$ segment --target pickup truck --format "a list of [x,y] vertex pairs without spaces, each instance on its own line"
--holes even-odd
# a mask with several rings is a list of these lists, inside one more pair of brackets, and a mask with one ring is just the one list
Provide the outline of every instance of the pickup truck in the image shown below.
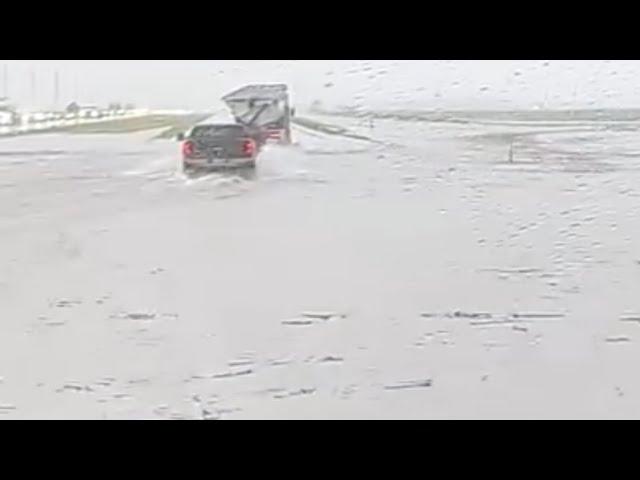
[[262,143],[253,130],[245,126],[231,123],[210,123],[195,126],[186,134],[181,134],[177,137],[182,143],[182,158],[183,168],[185,172],[204,169],[231,168],[255,168]]

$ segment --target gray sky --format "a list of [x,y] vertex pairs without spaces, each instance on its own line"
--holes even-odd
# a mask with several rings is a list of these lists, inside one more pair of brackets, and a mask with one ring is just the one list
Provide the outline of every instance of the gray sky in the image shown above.
[[[640,61],[542,61],[481,61],[391,61],[333,60],[260,61],[110,60],[0,60],[0,65],[7,65],[9,82],[8,93],[16,104],[26,107],[51,107],[54,99],[54,72],[58,70],[60,78],[60,106],[76,99],[84,103],[131,102],[147,107],[204,109],[216,107],[221,95],[242,84],[256,82],[286,82],[292,86],[298,103],[303,106],[320,99],[327,105],[361,105],[373,107],[457,108],[521,108],[640,107]],[[4,90],[3,78],[0,74],[0,96]]]

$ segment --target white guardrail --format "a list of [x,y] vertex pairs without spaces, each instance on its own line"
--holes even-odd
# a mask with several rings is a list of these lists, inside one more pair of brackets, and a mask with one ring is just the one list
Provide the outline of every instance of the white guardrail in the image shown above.
[[56,120],[32,121],[10,126],[0,126],[0,136],[7,136],[18,135],[37,132],[45,132],[48,130],[53,130],[57,128],[89,124],[104,123],[130,118],[145,116],[155,112],[140,109],[130,111],[117,115],[109,115],[98,118],[80,118]]

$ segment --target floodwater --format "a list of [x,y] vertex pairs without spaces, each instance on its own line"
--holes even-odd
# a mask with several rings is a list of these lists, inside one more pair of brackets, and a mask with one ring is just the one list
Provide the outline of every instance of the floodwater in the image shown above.
[[178,169],[179,144],[152,140],[154,133],[104,136],[45,135],[0,139],[0,418],[144,419],[425,418],[640,418],[640,382],[634,368],[640,358],[640,298],[637,293],[640,279],[640,136],[635,128],[611,129],[596,122],[578,127],[528,124],[417,122],[381,118],[372,122],[328,116],[324,119],[374,142],[299,127],[294,147],[268,147],[256,172],[223,172],[187,177]]

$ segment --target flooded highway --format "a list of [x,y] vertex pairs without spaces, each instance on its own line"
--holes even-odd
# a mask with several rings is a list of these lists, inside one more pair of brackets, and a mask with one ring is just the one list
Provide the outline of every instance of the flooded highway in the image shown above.
[[615,128],[599,122],[577,125],[495,122],[421,122],[393,119],[361,120],[343,117],[318,118],[350,131],[350,136],[297,126],[292,147],[268,146],[255,170],[186,175],[179,169],[180,144],[154,138],[155,132],[105,135],[50,134],[0,139],[0,418],[154,419],[427,418],[640,418],[640,383],[632,367],[639,359],[640,300],[637,293],[640,276],[640,143],[636,127]]

